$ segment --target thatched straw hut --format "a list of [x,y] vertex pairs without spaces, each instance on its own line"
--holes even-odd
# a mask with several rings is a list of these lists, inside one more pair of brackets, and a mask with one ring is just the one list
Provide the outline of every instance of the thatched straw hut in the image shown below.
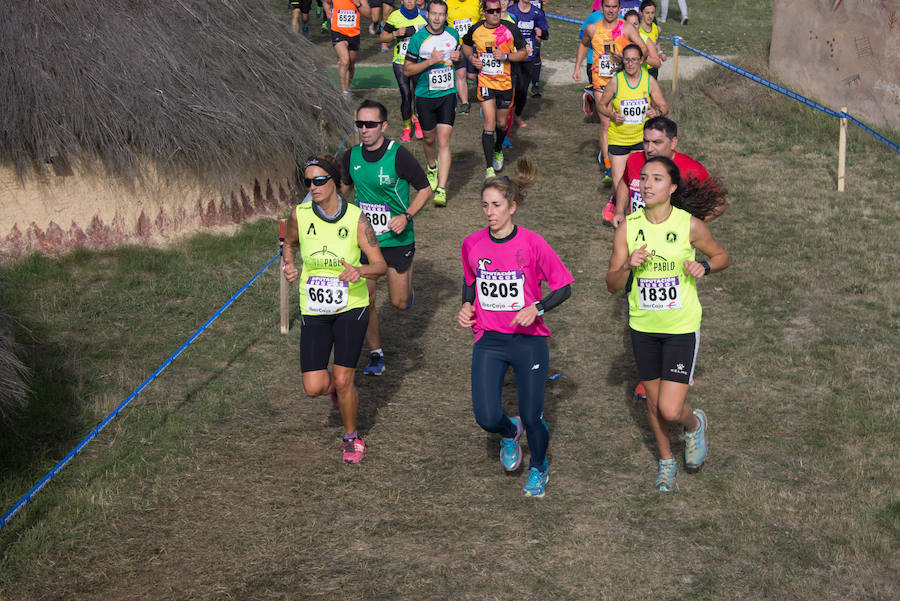
[[273,13],[266,0],[71,0],[56,2],[13,1],[0,3],[0,254],[7,258],[32,250],[51,252],[78,246],[102,248],[128,241],[155,241],[198,227],[233,224],[257,215],[274,214],[291,201],[296,188],[295,161],[313,151],[334,148],[349,126],[352,110],[340,97],[308,42],[290,31],[289,23]]

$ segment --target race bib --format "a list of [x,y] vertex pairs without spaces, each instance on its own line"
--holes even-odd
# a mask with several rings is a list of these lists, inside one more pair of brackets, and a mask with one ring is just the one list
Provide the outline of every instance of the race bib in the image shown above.
[[399,42],[398,56],[403,57],[406,55],[410,40],[410,38],[406,38]]
[[525,279],[524,274],[521,270],[501,271],[488,271],[479,269],[477,273],[476,284],[479,294],[479,304],[483,310],[492,311],[518,311],[524,307],[524,289]]
[[453,71],[451,67],[447,66],[430,69],[428,73],[429,90],[434,91],[443,91],[452,89],[455,84]]
[[633,179],[629,186],[630,204],[630,213],[634,213],[639,209],[644,207],[645,205],[640,192],[638,179]]
[[472,18],[467,18],[465,19],[459,19],[455,20],[453,26],[459,34],[461,38],[463,36],[468,32],[472,24]]
[[337,24],[339,28],[354,28],[357,26],[358,12],[354,10],[342,9],[338,9]]
[[636,278],[638,295],[638,303],[639,309],[656,311],[663,310],[678,309],[682,307],[679,276],[659,278]]
[[649,100],[643,97],[638,99],[624,99],[620,101],[620,112],[625,118],[624,124],[640,124],[644,123],[649,105]]
[[501,75],[504,71],[503,67],[504,63],[500,60],[495,58],[492,53],[485,53],[480,54],[480,58],[482,62],[482,68],[481,72],[486,75]]
[[613,57],[608,54],[604,54],[599,57],[598,64],[598,74],[602,77],[612,77],[615,73]]
[[387,204],[369,203],[360,201],[358,205],[368,219],[373,228],[376,235],[380,235],[389,231],[388,224],[391,217],[389,208]]
[[306,284],[306,294],[307,298],[306,309],[309,314],[333,314],[346,310],[349,291],[349,283],[341,281],[336,277],[310,276]]
[[529,32],[533,30],[535,26],[535,21],[521,21],[516,24],[522,33]]

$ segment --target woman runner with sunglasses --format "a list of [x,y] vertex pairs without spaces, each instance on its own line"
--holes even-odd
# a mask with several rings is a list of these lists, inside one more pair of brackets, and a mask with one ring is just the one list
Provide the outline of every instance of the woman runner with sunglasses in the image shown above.
[[[694,369],[699,342],[702,311],[697,294],[697,280],[729,267],[730,260],[726,252],[713,237],[702,219],[720,203],[717,188],[689,183],[683,187],[677,165],[667,157],[656,156],[647,160],[641,172],[640,189],[645,206],[628,215],[624,225],[616,229],[606,282],[610,294],[626,289],[632,345],[640,379],[646,389],[648,420],[659,450],[658,473],[655,486],[661,493],[674,490],[677,468],[669,440],[669,422],[676,422],[683,426],[685,435],[684,462],[688,473],[699,471],[707,456],[707,417],[701,409],[693,410],[686,400]],[[696,262],[695,248],[709,257],[706,261]]]
[[[354,377],[368,323],[368,294],[364,278],[373,278],[384,273],[386,268],[374,231],[366,217],[359,208],[344,201],[337,195],[341,168],[331,155],[315,155],[308,158],[303,168],[304,182],[309,188],[312,202],[300,203],[292,213],[286,233],[282,269],[288,282],[300,281],[301,338],[300,342],[302,381],[305,392],[312,397],[330,394],[333,402],[340,411],[345,431],[342,442],[342,460],[346,463],[358,463],[365,456],[366,444],[356,433],[359,399]],[[295,253],[299,250],[303,268],[299,275],[294,263]],[[365,252],[369,260],[365,266],[360,263],[361,252]],[[333,347],[334,353],[332,372],[327,369]]]
[[[528,477],[522,493],[528,496],[543,497],[548,478],[547,450],[550,432],[542,416],[549,358],[547,341],[550,331],[541,316],[568,299],[573,277],[553,250],[542,237],[513,223],[513,216],[525,199],[525,191],[538,177],[537,167],[527,156],[517,160],[516,176],[487,178],[482,185],[481,203],[488,227],[468,236],[461,247],[464,275],[462,305],[457,317],[458,324],[475,332],[471,378],[473,411],[477,422],[484,430],[500,435],[500,461],[505,470],[514,471],[522,462],[522,449],[518,442],[524,426],[531,454]],[[502,412],[501,395],[504,377],[509,367],[513,368],[518,388],[519,417],[509,418]],[[547,283],[551,291],[542,298],[542,281]]]

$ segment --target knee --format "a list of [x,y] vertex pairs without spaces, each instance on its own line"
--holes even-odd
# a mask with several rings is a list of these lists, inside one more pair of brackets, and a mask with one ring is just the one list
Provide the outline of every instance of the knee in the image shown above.
[[496,412],[488,410],[476,410],[474,416],[476,422],[483,430],[494,433],[502,431],[502,421],[504,418],[502,412]]
[[342,396],[351,391],[354,386],[354,375],[352,371],[347,370],[347,373],[339,373],[334,376],[334,382],[335,390]]
[[391,301],[392,305],[399,310],[406,310],[409,305],[410,295],[408,293],[400,295],[392,296]]
[[659,414],[666,422],[675,422],[679,420],[681,416],[681,407],[679,406],[664,404],[659,404],[658,409]]
[[303,384],[305,393],[310,397],[316,397],[325,395],[328,391],[330,381],[326,378],[317,378],[312,381],[304,381]]
[[349,59],[347,57],[343,57],[339,56],[337,62],[338,66],[344,68],[349,67],[350,63]]

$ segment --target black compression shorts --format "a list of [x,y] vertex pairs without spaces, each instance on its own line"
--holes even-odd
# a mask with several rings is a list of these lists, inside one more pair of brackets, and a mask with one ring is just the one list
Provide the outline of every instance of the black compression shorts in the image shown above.
[[688,384],[693,382],[693,374],[699,343],[700,335],[699,331],[686,334],[657,334],[640,332],[630,329],[633,352],[641,381],[650,381],[659,379]]
[[344,367],[355,368],[359,360],[369,320],[368,306],[330,315],[301,315],[301,337],[300,344],[302,373],[327,369],[330,356],[334,348],[334,364]]
[[416,113],[423,130],[430,131],[436,128],[438,124],[454,125],[455,119],[457,98],[455,92],[438,98],[416,97],[415,101],[416,107]]

